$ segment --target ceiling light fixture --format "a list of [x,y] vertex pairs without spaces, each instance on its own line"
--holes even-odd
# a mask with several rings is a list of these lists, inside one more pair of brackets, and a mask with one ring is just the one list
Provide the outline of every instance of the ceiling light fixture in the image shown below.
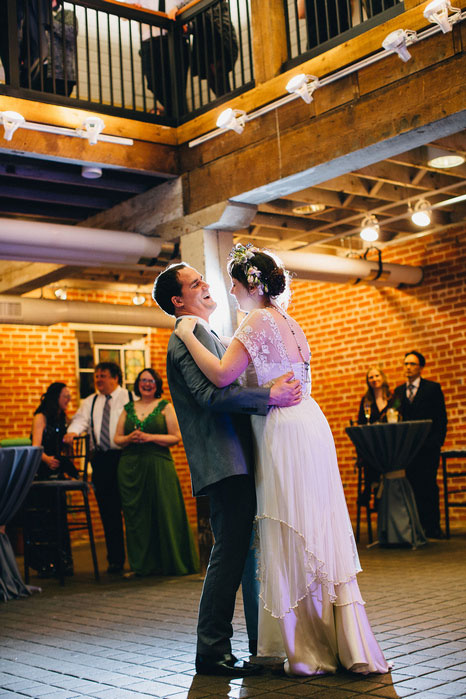
[[363,219],[360,233],[360,237],[367,242],[372,242],[378,239],[380,231],[379,223],[375,215],[368,215]]
[[319,80],[316,76],[304,74],[299,74],[290,79],[286,86],[286,90],[291,94],[295,94],[302,98],[306,103],[310,103],[312,101],[314,92],[320,85]]
[[229,108],[221,112],[216,122],[217,128],[228,130],[233,130],[240,135],[244,129],[245,124],[247,120],[247,113],[243,110]]
[[416,225],[422,227],[428,226],[431,222],[430,207],[429,203],[424,199],[419,199],[414,206],[414,210],[411,214],[411,221]]
[[141,294],[138,290],[136,292],[132,299],[132,303],[137,306],[143,305],[145,303],[146,299],[145,295]]
[[450,152],[442,149],[431,146],[427,146],[427,164],[431,167],[439,169],[446,169],[456,167],[464,163],[465,162],[465,158],[459,154]]
[[57,288],[56,290],[55,288],[54,295],[55,295],[57,299],[64,301],[67,299],[67,292],[65,288]]
[[293,207],[292,212],[298,215],[307,215],[320,212],[325,210],[326,206],[324,204],[316,203],[312,203],[314,204],[309,204]]
[[397,29],[389,34],[382,43],[382,47],[387,51],[396,52],[401,59],[406,62],[412,57],[406,47],[417,41],[417,36],[416,32],[411,30]]
[[[437,24],[444,34],[445,33],[452,31],[452,25],[460,19],[461,15],[461,9],[452,7],[450,0],[433,0],[425,7],[423,14],[424,16],[429,22]],[[451,11],[452,15],[449,15],[449,11]]]
[[4,137],[7,141],[11,141],[13,134],[19,126],[23,125],[25,121],[24,117],[20,114],[16,112],[12,111],[5,111],[0,113],[2,122],[4,129]]

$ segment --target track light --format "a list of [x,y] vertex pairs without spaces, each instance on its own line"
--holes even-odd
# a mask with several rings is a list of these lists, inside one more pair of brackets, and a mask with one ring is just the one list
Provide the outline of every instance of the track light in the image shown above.
[[316,76],[304,74],[298,74],[292,78],[287,84],[286,89],[289,93],[299,95],[306,103],[310,103],[313,98],[313,93],[315,90],[320,85],[319,80]]
[[416,225],[422,227],[428,226],[431,222],[430,207],[427,201],[423,199],[421,199],[416,202],[413,213],[411,215],[411,221]]
[[465,159],[463,156],[431,146],[427,146],[427,164],[432,167],[439,169],[446,169],[456,167],[464,163]]
[[80,135],[87,138],[89,142],[89,145],[97,145],[98,137],[105,127],[103,120],[98,117],[89,117],[84,120],[82,127],[82,131]]
[[360,237],[364,240],[368,242],[372,242],[378,239],[380,230],[379,226],[378,221],[375,215],[368,215],[363,219],[360,233]]
[[382,47],[386,50],[396,52],[401,59],[406,62],[412,57],[406,47],[412,44],[417,40],[417,36],[416,32],[411,30],[397,29],[389,34],[382,43]]
[[244,129],[245,123],[247,120],[247,113],[243,110],[229,108],[220,113],[216,123],[218,128],[229,130],[233,130],[240,135]]
[[54,295],[55,295],[57,299],[64,301],[67,299],[67,293],[66,289],[62,288],[57,288],[56,290],[55,288]]
[[7,141],[11,141],[13,134],[19,126],[21,126],[25,121],[24,117],[20,114],[16,112],[12,111],[5,111],[0,113],[2,122],[4,129],[4,137]]
[[[425,7],[423,14],[424,16],[429,22],[437,24],[441,29],[443,33],[446,33],[452,31],[452,25],[460,19],[461,15],[461,9],[452,7],[450,0],[433,0]],[[453,13],[449,17],[449,10]]]

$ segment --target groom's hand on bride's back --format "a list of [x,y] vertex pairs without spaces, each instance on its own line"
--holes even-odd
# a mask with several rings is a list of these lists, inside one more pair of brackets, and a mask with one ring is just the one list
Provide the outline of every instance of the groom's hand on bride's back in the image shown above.
[[287,407],[299,404],[302,397],[301,386],[299,381],[294,378],[293,372],[290,372],[277,379],[271,388],[269,401],[269,405],[272,405],[282,407]]

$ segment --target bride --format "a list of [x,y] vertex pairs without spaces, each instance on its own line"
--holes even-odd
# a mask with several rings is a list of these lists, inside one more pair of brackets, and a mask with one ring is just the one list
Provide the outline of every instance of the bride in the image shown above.
[[355,575],[361,570],[338,468],[333,438],[325,416],[311,396],[310,353],[303,331],[278,302],[288,291],[288,276],[280,262],[270,253],[237,244],[230,255],[228,269],[232,283],[231,292],[236,298],[239,308],[247,313],[222,359],[213,356],[193,335],[196,319],[184,318],[178,324],[175,332],[185,344],[203,373],[218,387],[227,386],[244,373],[248,385],[270,386],[277,377],[291,370],[301,383],[303,399],[299,405],[285,408],[271,408],[266,417],[252,415],[256,452],[257,525],[260,545],[259,571],[261,608],[259,618],[258,656],[286,656],[284,668],[288,674],[315,675],[336,671],[339,666],[358,673],[386,673],[390,669],[371,630]]

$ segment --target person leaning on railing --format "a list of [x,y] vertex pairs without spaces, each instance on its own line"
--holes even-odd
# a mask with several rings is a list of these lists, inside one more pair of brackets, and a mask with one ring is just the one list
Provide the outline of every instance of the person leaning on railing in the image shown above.
[[[160,114],[165,114],[173,117],[174,109],[173,91],[175,83],[171,71],[169,52],[168,34],[165,30],[153,25],[142,24],[141,29],[142,42],[140,52],[141,58],[142,72],[147,81],[148,88],[154,95],[155,100],[162,106],[153,110]],[[167,13],[170,18],[174,19],[177,11],[186,4],[188,0],[125,0],[126,4],[131,4],[138,8]],[[187,112],[187,107],[185,94],[189,61],[189,44],[187,39],[183,39],[181,44],[182,48],[182,61],[177,63],[179,73],[177,77],[182,84],[182,102],[180,106],[180,113]]]

